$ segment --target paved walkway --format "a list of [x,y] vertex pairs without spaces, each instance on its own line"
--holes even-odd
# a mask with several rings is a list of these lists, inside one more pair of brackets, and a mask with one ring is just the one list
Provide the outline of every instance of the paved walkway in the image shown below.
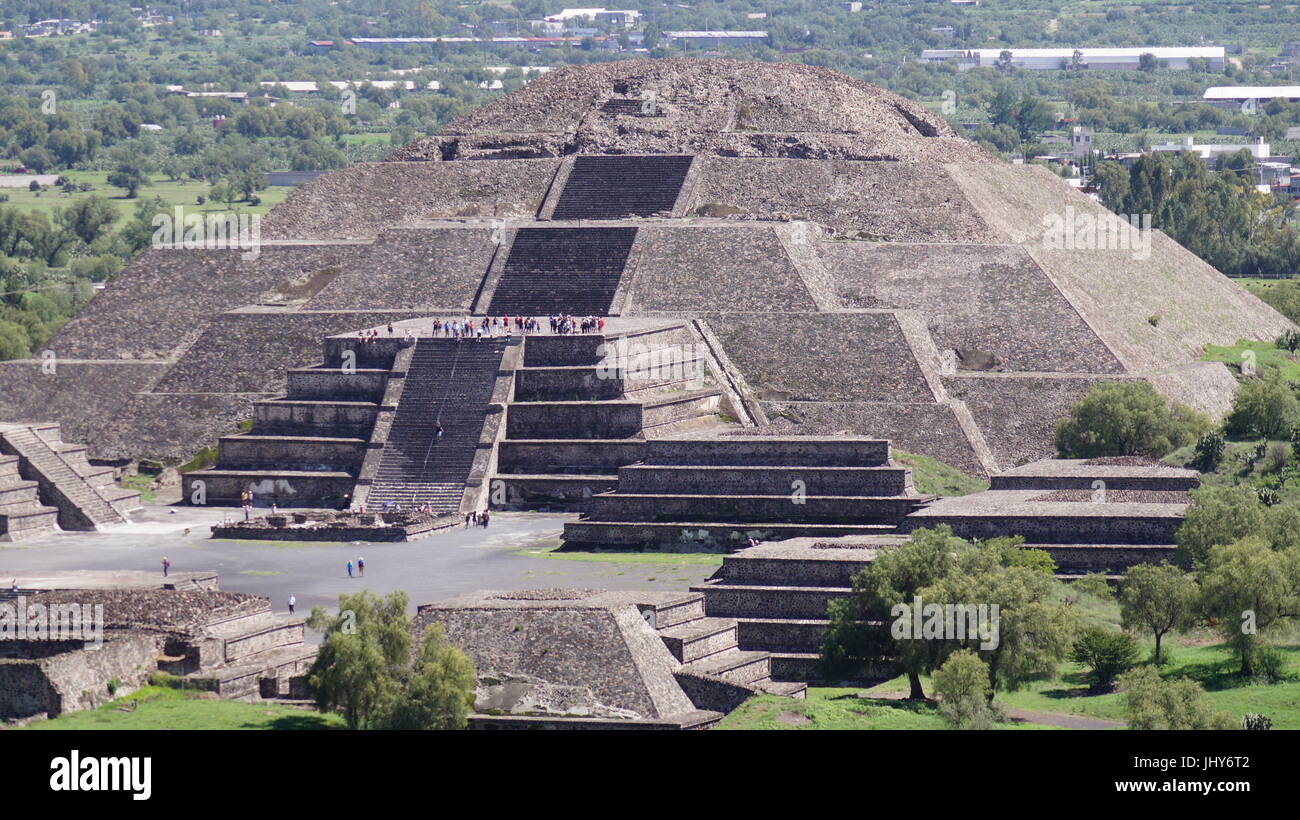
[[[161,574],[162,557],[170,559],[173,572],[216,571],[222,589],[268,596],[275,611],[283,611],[288,594],[296,595],[299,613],[308,613],[313,606],[335,606],[340,593],[368,589],[379,594],[405,589],[413,606],[482,589],[509,590],[548,587],[570,587],[685,591],[714,573],[713,565],[633,565],[594,561],[559,560],[515,554],[523,550],[544,548],[557,543],[568,515],[533,513],[493,513],[490,528],[455,529],[405,543],[309,543],[209,539],[208,527],[233,511],[211,509],[151,507],[132,516],[134,522],[103,533],[58,533],[16,544],[0,544],[0,582],[7,586],[14,577],[22,587],[25,573],[35,576],[71,570],[137,570]],[[367,562],[366,576],[348,578],[345,565],[363,556]]]

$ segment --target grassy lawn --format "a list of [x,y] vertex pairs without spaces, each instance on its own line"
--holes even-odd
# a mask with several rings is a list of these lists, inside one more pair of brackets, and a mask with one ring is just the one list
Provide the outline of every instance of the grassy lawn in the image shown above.
[[134,475],[123,477],[119,483],[122,488],[136,491],[141,494],[141,500],[146,503],[152,503],[155,499],[157,493],[149,487],[155,479],[155,475],[138,473]]
[[945,463],[929,456],[909,453],[893,448],[892,453],[893,458],[911,469],[917,492],[924,494],[935,494],[947,496],[959,496],[987,490],[989,486],[989,481],[968,475]]
[[[200,195],[207,197],[209,184],[197,181],[168,181],[164,174],[153,174],[151,186],[139,189],[135,199],[126,198],[124,189],[107,184],[108,171],[65,171],[62,175],[76,183],[86,182],[94,186],[91,191],[84,193],[65,194],[52,186],[38,194],[23,188],[5,188],[0,191],[9,195],[8,204],[25,210],[45,212],[49,216],[55,208],[64,207],[94,194],[107,199],[119,210],[118,228],[133,215],[138,200],[160,197],[170,206],[180,205],[204,213],[217,213],[226,211],[223,204],[209,202],[202,206],[196,205],[196,198]],[[288,186],[271,186],[257,193],[262,202],[255,207],[245,203],[235,203],[232,210],[253,214],[263,214],[284,200],[295,188]]]
[[1253,351],[1255,360],[1254,365],[1259,375],[1264,376],[1279,375],[1285,380],[1300,380],[1300,357],[1278,348],[1271,342],[1239,340],[1232,346],[1207,345],[1202,360],[1222,362],[1228,365],[1236,372],[1240,372],[1247,351]]
[[244,702],[218,699],[202,693],[157,686],[147,686],[132,694],[118,699],[95,710],[69,713],[51,720],[34,722],[25,728],[43,730],[158,730],[162,729],[197,730],[337,729],[343,727],[342,717],[281,704]]
[[[864,690],[857,688],[809,688],[805,701],[770,695],[752,698],[722,720],[716,728],[727,730],[939,730],[948,728],[934,703],[914,703],[862,696]],[[1049,728],[1033,724],[1015,722],[1002,725],[1007,729],[1036,729]]]

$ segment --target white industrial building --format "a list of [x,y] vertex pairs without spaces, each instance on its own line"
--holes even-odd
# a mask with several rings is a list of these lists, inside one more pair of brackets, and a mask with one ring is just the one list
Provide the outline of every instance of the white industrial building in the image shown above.
[[1207,47],[1132,47],[1110,48],[934,49],[922,50],[921,59],[928,62],[957,61],[961,69],[996,66],[1004,52],[1010,52],[1012,66],[1032,70],[1063,69],[1071,65],[1076,51],[1080,53],[1081,67],[1094,70],[1133,70],[1139,68],[1142,55],[1150,54],[1164,66],[1173,69],[1187,69],[1191,59],[1208,60],[1208,69],[1218,71],[1224,68],[1225,50],[1222,46]]

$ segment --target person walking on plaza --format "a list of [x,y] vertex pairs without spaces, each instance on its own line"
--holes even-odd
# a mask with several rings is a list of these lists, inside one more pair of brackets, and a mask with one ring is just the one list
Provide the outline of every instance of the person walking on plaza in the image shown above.
[[291,593],[288,597],[287,602],[289,614],[295,614],[296,600],[295,596]]
[[353,564],[351,560],[349,560],[346,565],[348,577],[351,578],[353,577]]
[[364,577],[365,571],[365,561],[364,557],[358,557],[357,563],[360,577]]
[[171,563],[165,555],[162,559],[162,565],[163,573],[164,577],[168,577],[170,567]]
[[487,529],[489,522],[489,512],[485,509],[481,515],[482,526]]

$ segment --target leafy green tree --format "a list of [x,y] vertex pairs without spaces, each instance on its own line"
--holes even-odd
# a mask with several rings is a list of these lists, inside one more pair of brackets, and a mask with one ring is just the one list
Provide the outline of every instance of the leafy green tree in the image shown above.
[[1168,680],[1162,679],[1154,666],[1139,666],[1120,678],[1120,687],[1125,693],[1125,700],[1128,717],[1127,726],[1133,730],[1224,730],[1237,728],[1237,723],[1229,714],[1215,710],[1205,698],[1203,689],[1195,681],[1183,678]]
[[319,710],[341,712],[349,729],[373,728],[375,723],[400,693],[400,672],[410,662],[411,644],[410,624],[406,614],[408,599],[404,592],[394,592],[382,600],[366,590],[352,595],[339,595],[339,614],[331,616],[322,608],[315,608],[307,622],[310,627],[324,632],[325,637],[308,677]]
[[1061,583],[1041,567],[1020,564],[1014,556],[1024,551],[1019,539],[1000,538],[975,544],[973,548],[957,553],[950,569],[938,582],[921,590],[919,594],[926,603],[964,607],[983,605],[998,612],[994,646],[988,645],[981,636],[968,634],[965,638],[946,642],[946,651],[963,648],[975,651],[988,665],[990,694],[1000,690],[1015,691],[1030,681],[1051,678],[1070,649],[1076,626],[1076,619],[1071,609],[1060,601]]
[[1141,629],[1150,632],[1155,640],[1154,663],[1158,666],[1165,662],[1162,653],[1162,639],[1171,631],[1189,628],[1195,620],[1198,591],[1194,578],[1174,565],[1135,564],[1127,569],[1121,582],[1119,600],[1123,626],[1127,629]]
[[442,625],[435,623],[425,630],[415,666],[401,693],[383,715],[378,728],[398,730],[436,730],[463,729],[467,724],[467,717],[474,704],[477,675],[473,662],[462,652],[446,640]]
[[1095,385],[1058,425],[1055,440],[1058,453],[1062,458],[1085,458],[1140,455],[1159,457],[1194,441],[1211,426],[1207,418],[1182,404],[1166,400],[1148,382],[1112,382]]
[[831,624],[822,646],[823,668],[831,677],[838,677],[860,665],[878,658],[892,648],[909,679],[909,699],[925,700],[921,676],[940,660],[941,647],[935,641],[919,640],[890,641],[889,627],[894,606],[911,603],[920,590],[933,584],[949,572],[956,552],[970,548],[969,543],[952,535],[951,527],[943,526],[933,529],[917,529],[908,540],[893,550],[883,551],[853,579],[854,597],[832,602],[827,611]]
[[1225,420],[1225,428],[1230,435],[1253,435],[1271,439],[1284,437],[1300,419],[1300,401],[1293,390],[1277,377],[1265,379],[1261,378],[1246,379],[1238,388],[1234,396],[1231,411]]
[[1139,656],[1138,643],[1127,633],[1093,626],[1087,629],[1076,639],[1071,649],[1071,659],[1088,667],[1092,691],[1097,692],[1107,692],[1112,689],[1117,677],[1132,668]]
[[0,361],[23,358],[29,355],[31,344],[30,338],[24,327],[12,321],[0,319]]
[[308,679],[320,711],[339,711],[350,729],[462,729],[473,704],[476,673],[471,660],[446,640],[441,624],[427,628],[413,657],[411,624],[406,612],[408,600],[405,592],[394,592],[383,598],[366,591],[340,596],[338,615],[330,615],[321,608],[314,609],[307,624],[326,634]]
[[939,712],[952,727],[964,729],[991,729],[996,719],[996,714],[990,706],[990,686],[987,666],[974,651],[962,650],[950,654],[933,675],[933,690],[940,699]]
[[108,184],[125,189],[127,193],[127,198],[135,198],[139,189],[151,184],[149,174],[151,167],[144,159],[133,157],[120,161],[113,171],[108,174],[107,179]]
[[56,221],[62,225],[87,245],[91,244],[109,228],[120,217],[117,208],[105,199],[96,195],[92,195],[79,201],[56,213]]
[[1221,633],[1240,658],[1242,675],[1248,677],[1255,675],[1261,650],[1267,646],[1267,633],[1300,617],[1300,549],[1274,550],[1260,537],[1247,537],[1231,544],[1212,546],[1201,579],[1201,605],[1204,611],[1216,621]]
[[1181,560],[1200,566],[1206,560],[1212,547],[1229,544],[1249,536],[1260,536],[1272,549],[1281,550],[1300,546],[1300,506],[1293,502],[1266,507],[1255,488],[1244,484],[1231,486],[1208,486],[1190,492],[1191,503],[1175,536]]

